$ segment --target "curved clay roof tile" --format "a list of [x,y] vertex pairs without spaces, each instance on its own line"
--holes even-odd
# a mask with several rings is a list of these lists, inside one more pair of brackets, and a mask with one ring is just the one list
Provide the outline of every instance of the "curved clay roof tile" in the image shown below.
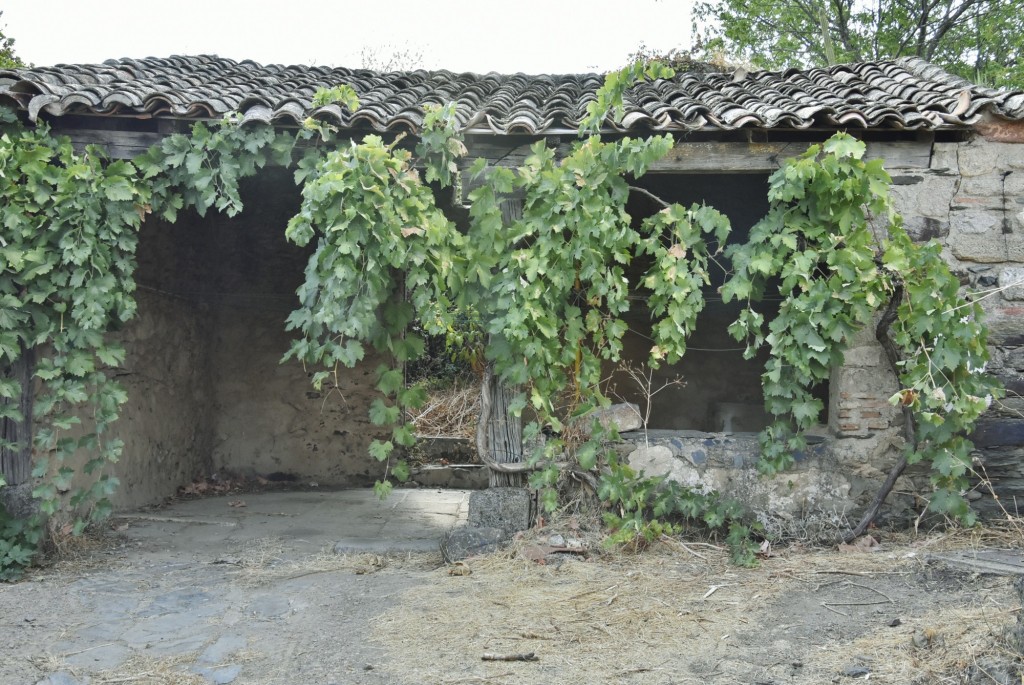
[[[29,118],[34,121],[38,116],[38,114],[43,108],[56,103],[60,103],[61,97],[51,94],[41,94],[32,98],[27,107]],[[59,105],[49,112],[56,115],[62,114],[62,109]]]
[[243,109],[243,116],[240,125],[244,125],[256,122],[267,124],[271,123],[273,112],[270,107],[261,103],[255,103]]
[[[317,113],[346,126],[348,122],[381,130],[419,126],[423,103],[456,102],[459,123],[500,133],[513,130],[540,133],[581,120],[603,77],[597,74],[549,75],[455,73],[447,71],[378,72],[362,69],[268,65],[204,55],[123,59],[94,64],[0,70],[0,97],[35,117],[43,110],[57,117],[70,110],[103,116],[113,111],[189,118],[240,110],[252,121],[292,119],[297,122],[309,115],[315,89],[346,83],[357,91],[366,109],[358,120],[346,112]],[[1004,118],[1024,119],[1024,93],[999,91],[974,85],[914,57],[899,60],[849,64],[808,70],[756,71],[735,82],[733,74],[680,72],[672,79],[639,84],[625,94],[628,116],[621,124],[606,122],[606,130],[686,130],[698,127],[729,129],[740,127],[803,128],[813,125],[863,125],[886,128],[966,127],[985,111]]]

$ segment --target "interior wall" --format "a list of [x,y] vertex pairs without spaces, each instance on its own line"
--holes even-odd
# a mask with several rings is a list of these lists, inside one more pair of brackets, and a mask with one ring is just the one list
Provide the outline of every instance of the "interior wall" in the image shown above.
[[[723,304],[718,289],[724,281],[724,273],[712,265],[712,284],[703,289],[707,306],[699,316],[685,356],[678,364],[663,366],[654,372],[651,388],[656,390],[667,382],[680,379],[686,384],[667,386],[653,398],[648,427],[654,429],[745,432],[760,430],[768,422],[764,412],[760,377],[767,357],[763,354],[753,360],[743,360],[743,343],[737,343],[727,332],[728,325],[737,318],[742,307],[736,303]],[[700,203],[713,207],[729,217],[732,227],[730,242],[744,242],[751,228],[767,211],[767,175],[647,175],[639,184],[667,201],[690,205]],[[653,343],[650,339],[650,314],[641,291],[635,293],[631,309],[626,318],[630,328],[624,340],[624,359],[637,365],[645,360]],[[623,372],[608,364],[606,371],[611,377],[614,395],[624,400],[638,403],[644,412],[646,405],[645,393]],[[628,209],[634,217],[643,217],[658,210],[647,199],[635,198]],[[776,305],[766,301],[758,306],[767,311]],[[639,271],[647,265],[639,264],[633,267]]]
[[296,479],[336,485],[363,485],[381,477],[380,466],[368,456],[368,444],[380,431],[368,422],[367,407],[375,394],[373,372],[377,365],[373,359],[340,375],[340,388],[333,392],[315,392],[301,363],[280,364],[293,335],[285,331],[285,320],[297,303],[296,295],[311,248],[297,248],[283,238],[287,220],[296,213],[301,199],[289,173],[282,170],[268,170],[241,185],[245,211],[232,219],[211,212],[204,219],[188,212],[172,225],[155,219],[143,226],[138,254],[139,314],[121,334],[129,353],[121,380],[128,386],[129,402],[117,427],[126,443],[125,458],[116,471],[124,483],[116,504],[125,507],[158,501],[194,478],[220,472],[254,475],[286,474]]
[[[211,431],[208,421],[213,399],[206,355],[207,321],[190,301],[143,288],[137,293],[138,315],[116,336],[126,347],[126,359],[115,378],[127,390],[128,398],[113,429],[124,442],[123,456],[113,470],[122,483],[112,499],[117,508],[128,508],[151,504],[173,495],[179,486],[209,471]],[[143,237],[153,237],[147,229]]]

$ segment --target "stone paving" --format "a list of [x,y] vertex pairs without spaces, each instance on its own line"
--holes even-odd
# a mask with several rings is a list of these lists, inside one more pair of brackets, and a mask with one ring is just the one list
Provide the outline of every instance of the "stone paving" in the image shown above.
[[[97,672],[111,672],[136,655],[154,658],[189,656],[188,669],[212,683],[289,682],[290,678],[261,680],[247,670],[245,654],[252,651],[311,649],[309,681],[295,673],[295,682],[377,683],[371,668],[377,650],[356,637],[367,632],[364,626],[386,605],[387,598],[413,582],[405,578],[317,572],[254,587],[233,581],[238,572],[237,556],[256,540],[274,540],[280,555],[292,560],[327,551],[385,553],[435,551],[445,532],[466,519],[469,494],[466,490],[398,490],[382,503],[366,490],[271,493],[206,498],[116,516],[114,522],[127,538],[119,564],[66,579],[56,575],[0,587],[0,616],[16,629],[6,651],[0,651],[0,682],[4,685],[87,685]],[[17,659],[27,662],[42,655],[58,658],[60,669],[28,680]],[[58,592],[61,609],[56,615],[42,607],[41,598]],[[334,650],[316,650],[316,641],[327,637]]]

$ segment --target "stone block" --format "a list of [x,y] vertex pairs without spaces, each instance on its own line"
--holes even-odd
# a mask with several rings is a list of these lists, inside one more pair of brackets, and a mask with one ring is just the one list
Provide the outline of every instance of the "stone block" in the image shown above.
[[1000,147],[996,144],[978,140],[974,140],[959,147],[958,156],[958,163],[960,172],[964,177],[978,176],[994,172],[999,158]]
[[984,321],[989,330],[989,345],[1013,347],[1024,345],[1024,329],[1021,324],[1024,319],[1024,304],[1005,300],[996,297],[992,297],[982,301],[984,312]]
[[1007,261],[1016,262],[1024,262],[1024,211],[1013,217],[1013,233],[1003,235],[1005,246]]
[[699,470],[688,462],[674,456],[672,452],[667,446],[642,446],[632,452],[627,458],[627,464],[633,469],[649,477],[664,477],[669,480],[704,491],[715,487],[707,482],[706,478],[712,470]]
[[1002,208],[994,208],[972,207],[970,208],[955,208],[949,213],[951,234],[984,234],[1001,228],[1002,222]]
[[1004,366],[1019,371],[1024,371],[1024,347],[1018,347],[1007,351],[1006,350],[1003,360]]
[[1014,447],[1024,446],[1024,419],[982,419],[977,424],[974,432],[970,437],[977,448],[996,447],[1003,447],[1007,446]]
[[1017,261],[1008,255],[1009,245],[1008,236],[1003,235],[1000,230],[993,229],[983,234],[976,234],[961,232],[951,228],[947,243],[953,256],[957,259],[964,262],[987,263],[996,263],[1008,261]]
[[628,464],[634,471],[641,472],[649,476],[659,476],[671,474],[676,468],[679,462],[668,447],[662,446],[652,446],[648,447],[639,447],[629,454],[626,460]]
[[949,235],[950,227],[948,221],[927,217],[908,215],[904,215],[904,221],[903,226],[908,235],[916,242],[924,242],[933,239],[943,238]]
[[[998,203],[1002,203],[1002,196],[1004,183],[1001,175],[995,174],[965,178],[961,184],[959,190],[963,195],[972,196],[979,198],[992,198]],[[937,197],[936,202],[941,201]]]
[[875,325],[871,324],[860,328],[850,336],[848,344],[849,348],[854,348],[862,346],[878,345],[875,335]]
[[998,286],[1003,289],[1002,294],[1003,298],[1012,301],[1019,301],[1024,300],[1024,267],[1008,267],[1001,270],[999,275]]
[[930,167],[935,170],[947,170],[955,173],[959,169],[958,155],[960,143],[934,143],[932,157]]
[[531,493],[524,488],[498,487],[471,493],[469,501],[468,522],[469,527],[499,528],[509,535],[518,531],[529,529],[533,522],[533,502]]
[[440,545],[440,550],[446,563],[453,563],[472,556],[494,552],[509,539],[509,535],[501,528],[461,526],[453,529],[446,534]]
[[879,366],[883,364],[883,351],[880,345],[874,344],[849,349],[844,352],[844,362],[847,366],[870,367]]
[[[848,393],[850,397],[860,400],[868,398],[889,398],[898,388],[898,384],[894,375],[888,369],[875,367],[843,366],[833,372],[830,384],[837,391],[841,393]],[[858,405],[864,402],[858,401]]]
[[597,409],[585,419],[589,422],[590,418],[596,418],[605,430],[614,427],[620,432],[638,430],[643,427],[639,406],[633,403],[621,403]]
[[32,488],[31,483],[25,483],[15,486],[8,486],[0,487],[0,505],[12,518],[27,519],[39,512],[39,501],[31,496]]
[[959,178],[948,176],[927,176],[918,187],[916,209],[920,216],[944,221],[948,219],[949,209],[957,190]]

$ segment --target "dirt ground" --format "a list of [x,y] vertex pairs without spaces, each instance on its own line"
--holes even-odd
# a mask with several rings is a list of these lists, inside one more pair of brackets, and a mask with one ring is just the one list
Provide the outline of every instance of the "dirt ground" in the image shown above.
[[[726,552],[707,542],[664,542],[639,555],[607,552],[591,545],[587,554],[540,556],[537,547],[556,535],[584,537],[570,520],[567,527],[534,531],[502,552],[447,567],[437,553],[361,554],[307,553],[287,537],[250,539],[179,554],[164,540],[136,537],[123,525],[52,566],[34,571],[22,582],[0,586],[0,683],[11,685],[46,683],[69,685],[275,684],[536,684],[569,683],[801,685],[866,681],[907,685],[1023,682],[1008,667],[1015,658],[1006,636],[1022,609],[1011,575],[984,573],[937,559],[937,555],[1001,548],[1016,554],[1022,540],[1014,528],[948,532],[925,535],[883,535],[874,551],[844,552],[793,545],[777,549],[754,570],[729,565]],[[490,661],[485,656],[530,659]]]

